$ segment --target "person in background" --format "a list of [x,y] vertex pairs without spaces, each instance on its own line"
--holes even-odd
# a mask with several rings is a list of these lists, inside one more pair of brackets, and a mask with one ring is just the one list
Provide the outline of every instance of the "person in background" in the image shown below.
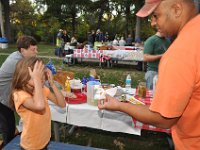
[[130,33],[126,39],[126,46],[132,46],[133,45],[132,42],[133,44],[133,39],[131,35]]
[[38,52],[37,42],[33,37],[29,36],[21,36],[17,41],[17,45],[18,51],[16,51],[10,54],[6,59],[1,66],[0,71],[0,125],[1,129],[0,132],[1,134],[2,132],[4,145],[5,145],[14,138],[16,126],[15,125],[15,119],[14,112],[11,108],[9,104],[9,100],[10,88],[13,77],[13,74],[15,70],[16,64],[17,62],[23,58],[32,57],[36,57],[36,56]]
[[63,47],[63,40],[62,36],[63,34],[63,30],[61,29],[59,29],[59,31],[56,36],[56,44],[57,50],[56,48],[57,52],[56,52],[59,57],[62,57],[63,53],[63,49],[62,51]]
[[77,40],[75,36],[72,36],[70,44],[72,46],[77,46]]
[[[50,141],[51,133],[51,116],[50,109],[48,104],[48,100],[50,100],[54,103],[63,108],[65,107],[65,102],[64,97],[53,81],[53,77],[52,72],[48,69],[46,69],[44,64],[39,58],[33,57],[28,57],[30,58],[25,58],[19,61],[16,66],[16,69],[13,75],[13,79],[11,87],[11,91],[10,102],[11,104],[23,121],[23,129],[22,129],[20,145],[22,149],[30,150],[34,150],[45,149]],[[46,77],[53,91],[52,92],[44,85],[45,81],[45,77]]]
[[115,34],[114,40],[115,39],[119,41],[120,39],[120,35],[119,34]]
[[95,41],[100,42],[104,42],[104,37],[103,33],[99,28],[96,33],[96,37]]
[[61,47],[61,46],[63,39],[62,40],[63,30],[61,29],[59,29],[59,31],[56,36],[56,45],[57,47]]
[[135,43],[139,45],[141,42],[142,42],[140,37],[138,37],[135,39]]
[[106,32],[104,37],[104,41],[107,42],[109,42],[109,36],[108,32]]
[[67,31],[68,30],[63,30],[63,33],[61,38],[63,39],[64,44],[67,44],[65,43],[70,42],[70,36]]
[[[147,71],[145,74],[146,86],[149,90],[153,90],[153,79],[158,73],[158,66],[161,58],[170,45],[170,43],[171,43],[169,39],[165,37],[163,33],[158,29],[155,30],[157,30],[156,34],[150,37],[145,41],[144,46],[144,56],[143,54],[144,59],[147,63]],[[151,24],[151,26],[155,26],[155,19],[156,18],[152,17]]]
[[62,51],[62,56],[66,55],[65,54],[65,45],[66,47],[69,46],[70,42],[70,37],[68,33],[67,34],[67,30],[63,30],[62,41],[61,47]]
[[121,37],[120,41],[119,39],[119,46],[125,46],[126,44],[126,40],[125,42],[124,37]]
[[112,43],[113,46],[119,46],[119,43],[117,39],[115,38]]
[[95,37],[96,37],[95,32],[93,29],[90,34],[90,31],[88,34],[88,44],[92,47],[94,47]]
[[156,91],[154,97],[150,106],[119,102],[114,98],[108,95],[103,103],[99,101],[98,105],[99,109],[104,109],[116,111],[121,111],[126,113],[138,120],[144,123],[153,125],[162,128],[171,128],[172,137],[176,150],[200,150],[199,140],[200,142],[200,113],[199,109],[200,103],[200,95],[199,97],[200,89],[200,41],[199,43],[200,35],[200,30],[199,26],[200,22],[200,17],[196,8],[193,0],[145,0],[145,4],[141,10],[136,15],[141,17],[145,17],[151,14],[155,19],[155,24],[158,30],[162,32],[167,37],[176,37],[176,38],[162,57],[159,65],[158,80],[156,86]]

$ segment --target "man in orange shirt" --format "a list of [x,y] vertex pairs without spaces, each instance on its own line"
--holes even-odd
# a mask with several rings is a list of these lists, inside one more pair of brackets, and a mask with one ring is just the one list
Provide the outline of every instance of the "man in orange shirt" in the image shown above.
[[173,140],[174,141],[176,150],[196,150],[200,149],[200,130],[199,126],[200,122],[200,110],[198,106],[200,106],[200,41],[199,43],[200,35],[200,18],[195,7],[193,0],[146,0],[143,7],[136,15],[141,17],[145,17],[151,14],[155,17],[155,23],[158,29],[162,31],[165,35],[170,37],[177,36],[176,38],[162,58],[159,67],[159,78],[156,86],[156,93],[150,106],[139,105],[135,105],[128,103],[119,102],[114,98],[107,95],[106,99],[103,104],[99,103],[98,105],[99,109],[105,109],[124,112],[132,116],[141,122],[164,128],[171,128]]

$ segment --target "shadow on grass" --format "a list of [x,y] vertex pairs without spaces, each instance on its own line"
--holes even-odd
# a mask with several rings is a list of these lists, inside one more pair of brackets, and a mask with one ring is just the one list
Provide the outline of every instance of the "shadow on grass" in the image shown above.
[[76,127],[74,131],[71,135],[69,135],[67,129],[65,130],[61,130],[60,132],[61,138],[61,142],[80,145],[93,147],[106,149],[115,150],[165,150],[169,150],[169,145],[167,141],[167,134],[165,133],[142,130],[142,135],[140,136],[122,133],[117,133],[94,129],[81,127]]

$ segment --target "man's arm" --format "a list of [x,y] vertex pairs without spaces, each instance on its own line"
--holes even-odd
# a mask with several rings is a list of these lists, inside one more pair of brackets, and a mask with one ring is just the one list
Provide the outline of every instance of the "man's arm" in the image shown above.
[[147,54],[145,54],[143,55],[144,61],[150,62],[155,61],[161,59],[161,58],[163,54],[155,55]]
[[133,117],[137,120],[146,124],[150,124],[153,125],[157,127],[164,128],[170,128],[177,122],[179,118],[168,118],[164,117],[159,113],[151,111],[148,106],[144,105],[139,105],[128,103],[123,103],[119,105],[119,111],[125,112],[126,113]]
[[148,106],[144,105],[133,104],[129,103],[120,102],[114,98],[108,95],[106,95],[106,98],[103,103],[100,100],[98,103],[98,108],[100,109],[104,109],[114,111],[120,111],[126,113],[139,121],[144,123],[153,125],[157,127],[164,128],[169,128],[171,127],[178,121],[179,117],[175,118],[168,118],[164,117],[159,113],[151,111]]

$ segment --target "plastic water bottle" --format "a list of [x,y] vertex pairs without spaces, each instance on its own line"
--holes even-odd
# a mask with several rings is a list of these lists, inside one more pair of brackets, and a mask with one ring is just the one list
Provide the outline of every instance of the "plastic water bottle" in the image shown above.
[[126,78],[125,84],[125,88],[131,88],[131,84],[132,80],[131,79],[131,75],[129,73]]

